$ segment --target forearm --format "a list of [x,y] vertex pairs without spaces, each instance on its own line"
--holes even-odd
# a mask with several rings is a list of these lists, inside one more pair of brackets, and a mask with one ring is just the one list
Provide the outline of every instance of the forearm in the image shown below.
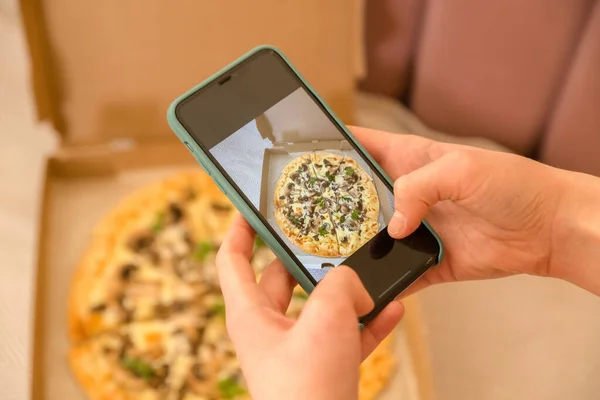
[[600,178],[577,173],[565,172],[562,177],[564,190],[553,230],[550,269],[551,276],[566,280],[591,292],[600,296]]

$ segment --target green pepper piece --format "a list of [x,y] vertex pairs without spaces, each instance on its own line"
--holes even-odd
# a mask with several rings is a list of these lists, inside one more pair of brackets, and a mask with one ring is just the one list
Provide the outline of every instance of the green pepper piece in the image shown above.
[[121,359],[121,363],[124,368],[136,376],[141,378],[146,381],[154,377],[156,373],[154,369],[150,365],[143,361],[139,359],[130,357],[125,357]]
[[246,394],[247,392],[236,380],[231,377],[229,377],[219,380],[218,385],[218,389],[221,395],[225,399],[233,399],[238,396]]
[[204,261],[209,254],[215,250],[214,246],[211,242],[203,241],[205,242],[201,242],[197,243],[193,253],[193,258],[194,258],[200,261]]

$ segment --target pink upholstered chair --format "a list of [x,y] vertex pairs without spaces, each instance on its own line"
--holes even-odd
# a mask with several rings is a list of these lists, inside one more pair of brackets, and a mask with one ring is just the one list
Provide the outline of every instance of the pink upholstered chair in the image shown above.
[[361,85],[364,90],[396,97],[406,103],[421,120],[432,128],[458,136],[482,136],[493,140],[517,152],[559,167],[600,175],[600,0],[515,0],[493,1],[467,0],[380,0],[366,2],[368,74]]

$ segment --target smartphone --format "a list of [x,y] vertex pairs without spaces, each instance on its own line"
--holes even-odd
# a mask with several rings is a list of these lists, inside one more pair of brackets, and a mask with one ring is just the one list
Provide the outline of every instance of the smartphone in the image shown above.
[[386,229],[394,210],[393,183],[385,173],[279,50],[269,46],[260,46],[175,100],[168,110],[168,121],[173,130],[219,187],[229,198],[305,290],[310,293],[327,272],[341,263],[355,270],[375,304],[374,309],[359,320],[364,324],[374,318],[384,307],[432,266],[441,261],[443,249],[440,239],[425,221],[407,238],[399,240],[391,238]]

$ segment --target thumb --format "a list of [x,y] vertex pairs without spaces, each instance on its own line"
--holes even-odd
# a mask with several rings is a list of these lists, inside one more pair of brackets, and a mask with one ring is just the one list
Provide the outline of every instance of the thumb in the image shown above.
[[372,310],[374,303],[355,271],[345,266],[339,266],[329,272],[310,295],[299,319],[298,323],[309,329],[315,328],[322,332],[331,329],[338,330],[347,324],[351,324],[358,328],[358,318]]
[[427,215],[430,208],[440,201],[448,200],[457,201],[463,199],[471,192],[471,188],[477,187],[479,172],[472,152],[464,151],[456,151],[445,155],[438,159],[408,174],[402,176],[396,180],[394,185],[395,211],[389,224],[388,229],[389,234],[395,238],[403,238],[416,230],[421,222]]

